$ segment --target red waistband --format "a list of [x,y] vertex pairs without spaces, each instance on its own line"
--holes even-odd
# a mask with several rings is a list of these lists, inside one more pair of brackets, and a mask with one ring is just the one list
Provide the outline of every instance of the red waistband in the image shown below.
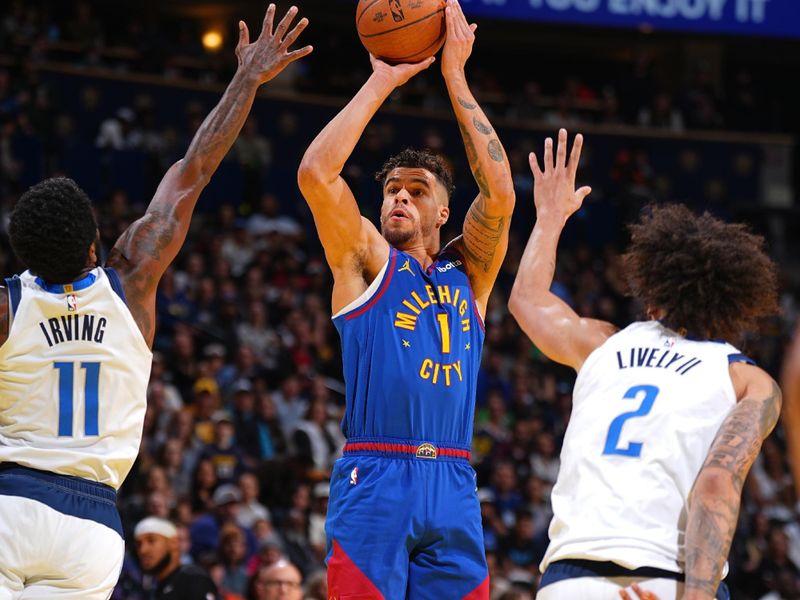
[[347,442],[343,449],[343,453],[362,452],[370,452],[392,454],[413,454],[418,458],[431,459],[435,459],[440,457],[455,458],[470,460],[471,454],[469,450],[455,448],[439,447],[429,443],[423,443],[418,445],[370,442]]

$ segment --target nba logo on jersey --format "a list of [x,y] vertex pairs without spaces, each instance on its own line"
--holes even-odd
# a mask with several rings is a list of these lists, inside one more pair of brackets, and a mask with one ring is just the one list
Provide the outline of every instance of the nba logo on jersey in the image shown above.
[[67,297],[67,307],[69,312],[75,312],[77,309],[77,296],[74,294],[69,294]]
[[350,475],[350,483],[351,485],[355,485],[357,484],[358,476],[358,467],[354,467],[351,472]]

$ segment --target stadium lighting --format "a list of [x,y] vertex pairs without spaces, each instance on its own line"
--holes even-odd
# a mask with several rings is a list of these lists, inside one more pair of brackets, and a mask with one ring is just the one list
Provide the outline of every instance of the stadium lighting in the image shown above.
[[223,40],[222,35],[217,31],[211,30],[204,33],[202,37],[202,43],[204,48],[209,51],[217,51],[222,45]]

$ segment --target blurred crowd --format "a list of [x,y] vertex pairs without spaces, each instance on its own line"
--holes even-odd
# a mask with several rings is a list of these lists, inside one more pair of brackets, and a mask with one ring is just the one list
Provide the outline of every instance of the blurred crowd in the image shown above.
[[[249,121],[231,153],[242,189],[219,204],[197,211],[185,249],[164,277],[157,298],[158,324],[141,453],[120,494],[119,505],[128,539],[137,523],[149,515],[168,519],[177,525],[181,562],[205,568],[227,600],[274,598],[269,567],[291,563],[295,598],[325,600],[325,521],[331,468],[344,442],[338,423],[345,409],[339,341],[330,319],[331,278],[311,220],[292,182],[302,143],[296,140],[299,112],[283,111],[269,129],[255,117]],[[165,54],[212,61],[195,48],[190,26],[171,38],[153,30],[141,14],[114,35],[114,56],[107,22],[96,17],[90,2],[68,3],[69,11],[50,3],[11,2],[1,13],[0,58],[26,55],[25,61],[0,69],[0,215],[5,230],[8,211],[31,177],[69,173],[75,140],[102,151],[143,150],[141,194],[110,185],[94,198],[105,251],[142,211],[163,169],[182,152],[205,112],[190,103],[183,123],[167,125],[157,119],[153,99],[91,111],[95,85],[81,87],[78,108],[70,108],[66,93],[41,75],[37,66],[66,42],[83,44],[77,57],[89,68],[128,60],[119,47],[126,45],[153,59],[135,62],[138,68],[166,74],[183,67],[163,63]],[[526,600],[534,595],[551,513],[549,495],[559,469],[559,451],[570,413],[574,373],[545,359],[520,331],[505,306],[532,221],[531,180],[524,157],[537,143],[523,136],[507,146],[514,171],[518,206],[507,257],[488,308],[486,337],[477,396],[473,456],[478,482],[493,600]],[[589,146],[584,167],[595,191],[565,231],[554,285],[557,292],[581,314],[623,324],[642,315],[628,297],[618,258],[625,240],[624,225],[646,202],[696,196],[695,205],[727,218],[740,217],[721,180],[707,179],[688,190],[659,176],[643,146],[620,147],[606,158]],[[753,80],[743,73],[739,91],[723,103],[701,83],[677,96],[651,94],[645,62],[622,103],[612,86],[595,88],[572,77],[552,95],[552,106],[536,101],[545,87],[531,80],[514,96],[492,97],[503,86],[485,72],[475,80],[494,112],[561,126],[597,119],[672,128],[735,126],[753,97]],[[784,436],[780,426],[767,441],[748,480],[727,578],[736,599],[800,600],[800,505],[786,465]],[[379,190],[370,175],[395,147],[402,124],[386,118],[370,128],[345,174],[360,198],[378,198]],[[777,377],[787,336],[796,317],[796,276],[786,271],[782,315],[766,325],[764,334],[749,340],[744,350]],[[427,127],[412,130],[412,142],[444,153],[457,169],[458,205],[467,205],[473,189],[458,140]],[[154,584],[130,545],[115,599],[147,599]],[[423,83],[410,86],[397,101],[433,109],[442,108],[443,96],[427,93]],[[0,238],[0,272],[6,276],[20,269],[3,234]],[[786,242],[765,227],[773,251],[780,259]],[[327,90],[349,87],[333,72]],[[445,238],[459,234],[456,209]],[[757,191],[743,184],[737,190],[755,202]],[[41,171],[31,174],[30,155],[41,158]],[[731,194],[735,194],[737,170],[728,168]],[[292,85],[307,86],[301,71]],[[752,206],[747,218],[763,222]],[[213,64],[206,68],[225,81]]]
[[[721,69],[712,55],[698,60],[686,59],[690,64],[683,75],[676,75],[675,54],[643,45],[639,51],[574,60],[567,55],[555,57],[524,72],[511,68],[497,68],[509,61],[508,51],[497,44],[470,59],[473,89],[491,116],[563,126],[597,123],[608,125],[636,125],[676,131],[690,130],[785,131],[793,118],[789,104],[768,74],[753,66]],[[210,52],[200,42],[209,20],[183,18],[177,11],[139,10],[115,11],[106,3],[83,0],[64,4],[53,0],[9,0],[0,20],[0,51],[35,63],[66,62],[123,73],[145,73],[194,82],[227,82],[232,70],[231,55],[236,38],[235,19],[215,29],[222,37],[222,46]],[[273,88],[340,96],[349,94],[368,76],[369,64],[351,26],[343,27],[344,18],[331,21],[323,32],[316,22],[316,60],[296,63],[272,83]],[[426,74],[411,81],[393,98],[393,102],[433,110],[447,110],[447,105],[429,91],[439,84],[434,76]],[[517,33],[517,43],[524,43],[524,34]],[[342,1],[342,12],[352,9]]]

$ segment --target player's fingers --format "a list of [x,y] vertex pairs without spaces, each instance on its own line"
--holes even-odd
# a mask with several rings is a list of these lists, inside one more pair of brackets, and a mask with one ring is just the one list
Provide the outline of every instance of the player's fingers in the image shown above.
[[566,164],[567,133],[566,129],[560,128],[558,134],[558,141],[556,155],[556,167],[560,169],[564,168]]
[[587,196],[591,193],[592,189],[588,186],[584,186],[575,191],[575,195],[577,200],[582,203]]
[[572,149],[570,156],[568,167],[570,175],[574,178],[579,165],[583,142],[583,137],[580,133],[575,136]]
[[470,29],[474,35],[474,33],[478,27],[478,25],[473,23],[474,24],[470,24]]
[[545,141],[545,146],[543,163],[544,167],[544,173],[550,173],[553,169],[553,142],[552,138],[548,137]]
[[309,22],[308,18],[302,18],[297,24],[286,36],[282,44],[283,44],[284,48],[287,48],[293,44],[304,29],[308,26]]
[[537,180],[541,177],[542,173],[538,163],[538,161],[535,153],[531,152],[529,155],[529,162],[531,170],[535,179]]
[[432,56],[418,63],[413,64],[413,68],[412,71],[414,75],[426,69],[431,66],[435,60],[435,56]]
[[449,1],[447,6],[445,8],[446,39],[452,39],[455,35],[455,23],[454,13]]
[[275,36],[277,39],[282,41],[287,31],[298,11],[297,6],[291,6],[285,15],[281,20],[278,25],[275,31]]
[[237,46],[237,49],[240,49],[249,44],[249,31],[246,24],[243,20],[239,20],[239,38]]
[[260,38],[264,38],[264,37],[272,34],[273,25],[275,12],[276,8],[274,3],[270,3],[267,9],[263,23]]
[[627,592],[627,591],[623,589],[619,591],[620,597],[624,600],[632,600],[630,596]]
[[634,590],[637,594],[642,600],[658,600],[658,597],[653,593],[643,589],[636,582],[632,586]]
[[309,45],[291,52],[288,52],[286,56],[287,56],[290,62],[291,62],[308,55],[313,51],[313,46]]

